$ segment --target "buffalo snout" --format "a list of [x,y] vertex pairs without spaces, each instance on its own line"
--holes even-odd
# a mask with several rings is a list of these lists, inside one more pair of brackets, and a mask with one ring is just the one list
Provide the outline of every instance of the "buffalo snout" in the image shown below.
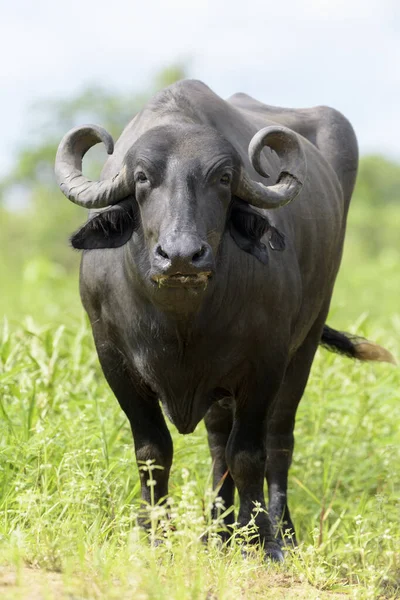
[[159,240],[154,249],[153,262],[153,267],[156,272],[163,276],[186,275],[197,275],[200,273],[207,273],[211,274],[214,270],[214,259],[212,250],[209,244],[196,235],[185,233],[172,233]]

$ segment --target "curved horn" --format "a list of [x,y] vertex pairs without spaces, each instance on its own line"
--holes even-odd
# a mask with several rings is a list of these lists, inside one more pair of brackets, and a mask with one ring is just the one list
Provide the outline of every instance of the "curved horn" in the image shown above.
[[108,154],[113,154],[114,144],[111,135],[102,127],[95,125],[86,125],[70,130],[64,137],[58,147],[55,164],[55,173],[57,182],[65,196],[75,203],[86,208],[102,208],[117,202],[129,194],[125,165],[121,170],[112,180],[92,181],[82,174],[82,158],[91,147],[100,142],[104,143]]
[[253,205],[263,209],[271,209],[280,207],[292,201],[300,192],[304,183],[307,171],[306,157],[297,134],[285,127],[279,126],[270,126],[264,128],[254,135],[249,146],[249,159],[254,169],[263,177],[268,177],[261,165],[260,161],[262,149],[267,146],[276,152],[281,164],[281,171],[277,183],[271,186],[267,186],[251,179],[242,167],[236,192],[237,196]]

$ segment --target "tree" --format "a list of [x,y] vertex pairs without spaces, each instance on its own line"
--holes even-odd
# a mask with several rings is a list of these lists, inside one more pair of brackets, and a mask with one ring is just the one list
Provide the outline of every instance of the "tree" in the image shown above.
[[76,96],[69,98],[41,102],[33,108],[36,124],[35,131],[30,132],[37,141],[28,147],[23,146],[17,156],[15,166],[0,185],[3,197],[16,185],[33,189],[37,185],[54,186],[53,166],[57,147],[63,135],[71,128],[84,123],[98,123],[107,129],[115,139],[119,136],[123,129],[154,92],[186,77],[186,72],[183,66],[176,65],[163,70],[157,74],[147,90],[137,93],[116,94],[101,86],[89,86]]
[[361,158],[357,182],[356,194],[363,202],[375,207],[381,207],[390,204],[400,205],[400,164],[378,155],[371,155]]
[[[86,122],[98,123],[105,127],[116,139],[126,125],[154,92],[186,76],[185,69],[178,65],[164,70],[157,74],[147,90],[137,93],[116,94],[101,86],[90,86],[79,94],[70,98],[42,102],[34,108],[36,129],[33,135],[34,142],[22,147],[10,172],[0,183],[0,244],[7,251],[0,254],[0,278],[4,292],[0,297],[0,311],[15,311],[26,312],[32,302],[45,303],[64,286],[64,297],[69,273],[77,273],[79,256],[69,248],[68,237],[86,217],[86,211],[65,200],[54,179],[54,161],[57,147],[63,135],[71,128]],[[89,151],[85,164],[85,172],[91,177],[97,177],[106,156],[105,150],[99,145]]]

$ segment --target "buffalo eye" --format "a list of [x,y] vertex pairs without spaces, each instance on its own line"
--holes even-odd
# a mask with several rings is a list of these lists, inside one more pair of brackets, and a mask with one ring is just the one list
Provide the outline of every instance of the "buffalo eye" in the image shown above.
[[225,186],[226,186],[230,185],[231,181],[231,176],[229,173],[225,173],[220,179],[220,183]]
[[138,171],[135,176],[136,182],[141,183],[145,183],[149,180],[148,179],[146,175],[143,171]]

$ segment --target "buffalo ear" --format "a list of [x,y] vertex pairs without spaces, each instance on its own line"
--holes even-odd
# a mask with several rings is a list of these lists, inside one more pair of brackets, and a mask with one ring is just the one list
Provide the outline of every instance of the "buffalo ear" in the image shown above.
[[283,234],[270,223],[267,217],[252,207],[240,200],[235,198],[231,208],[229,219],[229,230],[231,236],[239,247],[246,252],[251,254],[264,264],[268,264],[268,251],[266,246],[261,240],[266,233],[268,243],[271,249],[281,251],[285,248],[285,239]]
[[134,201],[123,200],[124,201],[109,208],[97,214],[89,219],[87,223],[71,236],[70,240],[73,247],[80,250],[87,250],[107,248],[116,248],[121,246],[128,242],[134,232],[137,228],[138,220],[137,210]]

